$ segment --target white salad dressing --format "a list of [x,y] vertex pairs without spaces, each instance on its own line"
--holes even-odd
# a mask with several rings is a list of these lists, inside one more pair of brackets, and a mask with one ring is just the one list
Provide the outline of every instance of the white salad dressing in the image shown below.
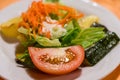
[[51,22],[52,22],[52,24],[45,21],[43,23],[43,27],[42,31],[43,33],[46,32],[50,32],[52,39],[58,38],[65,35],[66,31],[67,32],[65,28],[62,27],[62,25],[55,23],[58,21],[56,20],[52,20],[51,18],[47,17],[46,18],[47,20]]

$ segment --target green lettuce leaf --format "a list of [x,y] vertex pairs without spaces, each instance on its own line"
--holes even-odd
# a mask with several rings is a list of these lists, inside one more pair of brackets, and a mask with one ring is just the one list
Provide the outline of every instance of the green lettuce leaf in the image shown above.
[[78,20],[73,19],[73,20],[69,22],[65,28],[66,28],[68,32],[66,34],[63,38],[62,36],[61,42],[62,40],[62,45],[66,46],[71,45],[71,40],[75,39],[77,37],[81,30],[79,25],[77,21]]
[[105,34],[103,30],[105,29],[103,28],[94,28],[92,27],[81,31],[77,37],[75,39],[71,40],[71,44],[77,45],[81,45],[85,48],[89,47],[90,46],[94,43],[105,37]]
[[61,44],[59,40],[60,39],[55,39],[51,40],[45,37],[37,36],[35,40],[39,43],[37,44],[40,44],[42,46],[48,47],[61,46]]
[[[28,35],[28,29],[25,29],[25,28],[21,27],[18,29],[18,32],[19,32],[23,34],[27,35],[26,37],[27,37],[27,41],[21,43],[26,47],[28,46],[33,45],[35,46],[34,44],[38,43],[40,46],[44,46],[44,47],[54,47],[54,46],[61,46],[61,43],[60,43],[59,39],[53,39],[51,40],[45,37],[39,36],[37,34],[35,38],[34,38],[32,33],[30,34],[31,35],[31,39],[30,40]],[[28,37],[27,36],[28,36]]]
[[71,19],[71,21],[67,23],[68,24],[64,26],[67,31],[69,31],[73,29],[74,29],[73,21]]
[[[28,35],[29,34],[29,30],[23,27],[19,27],[21,28],[18,28],[18,32],[20,32],[20,33]],[[33,29],[30,29],[30,33],[32,30]]]
[[35,69],[36,68],[33,63],[28,52],[28,50],[26,50],[22,53],[17,53],[16,56],[16,61],[19,65],[20,64],[24,65],[24,67],[32,68]]
[[76,39],[76,37],[79,33],[79,30],[76,28],[70,31],[63,37],[62,37],[61,41],[62,39],[62,44],[63,46],[67,46],[71,45],[71,39],[72,41],[75,37]]

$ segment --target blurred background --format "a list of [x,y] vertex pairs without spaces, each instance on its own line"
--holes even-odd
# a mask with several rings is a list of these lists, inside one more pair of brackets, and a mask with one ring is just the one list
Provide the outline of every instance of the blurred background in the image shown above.
[[103,6],[111,11],[120,19],[120,0],[91,0]]

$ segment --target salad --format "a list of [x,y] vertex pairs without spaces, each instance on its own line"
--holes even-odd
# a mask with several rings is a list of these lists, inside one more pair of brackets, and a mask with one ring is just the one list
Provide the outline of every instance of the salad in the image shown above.
[[28,9],[28,10],[24,12],[19,16],[12,19],[0,25],[1,29],[1,33],[5,36],[9,38],[13,38],[18,40],[19,44],[22,45],[23,49],[17,50],[16,51],[16,62],[21,65],[25,67],[42,71],[49,74],[57,75],[66,74],[71,72],[82,66],[84,67],[87,66],[92,66],[99,62],[111,49],[119,43],[119,38],[116,34],[116,33],[110,31],[103,25],[99,23],[99,19],[97,16],[93,15],[86,15],[82,12],[78,11],[77,10],[73,8],[60,3],[59,2],[58,0],[50,0],[46,0],[46,2],[38,1],[33,1],[31,5]]

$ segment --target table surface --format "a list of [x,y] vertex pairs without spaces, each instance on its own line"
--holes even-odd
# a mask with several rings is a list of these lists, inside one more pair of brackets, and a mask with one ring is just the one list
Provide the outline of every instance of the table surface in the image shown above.
[[[105,7],[111,11],[120,19],[120,10],[119,12],[120,6],[120,0],[94,0],[92,1],[96,2],[101,5]],[[101,80],[120,80],[120,64],[115,70],[108,75]],[[19,0],[0,0],[0,10],[9,5]],[[0,77],[0,80],[4,80],[4,78]]]

